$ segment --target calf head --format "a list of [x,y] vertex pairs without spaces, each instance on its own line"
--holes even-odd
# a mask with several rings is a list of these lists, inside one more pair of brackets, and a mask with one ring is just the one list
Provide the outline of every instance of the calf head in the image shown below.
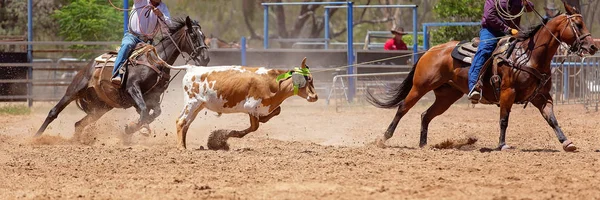
[[294,90],[294,94],[306,99],[309,102],[314,102],[318,100],[318,96],[316,93],[314,88],[312,75],[309,70],[309,68],[306,64],[306,58],[304,58],[300,68],[296,68],[278,76],[277,81],[281,84],[282,81],[290,81],[293,86]]

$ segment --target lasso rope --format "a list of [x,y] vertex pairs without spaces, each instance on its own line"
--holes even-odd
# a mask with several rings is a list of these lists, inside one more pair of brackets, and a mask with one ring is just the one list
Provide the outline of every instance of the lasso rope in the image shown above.
[[[500,0],[495,0],[495,7],[499,16],[503,18],[505,20],[511,20],[511,21],[520,17],[524,14],[525,10],[525,5],[524,5],[519,13],[515,15],[510,14],[510,10],[504,10],[501,5]],[[509,1],[507,0],[507,6],[508,8]]]
[[[330,71],[334,71],[354,66],[361,65],[376,63],[377,62],[390,60],[398,58],[408,57],[420,54],[423,54],[427,52],[443,50],[445,48],[437,46],[435,46],[427,50],[422,50],[415,53],[406,54],[402,55],[389,57],[376,60],[368,61],[365,62],[348,65],[333,68],[329,68],[320,70],[314,70],[313,73],[316,73]],[[500,39],[505,38],[511,36],[504,36],[500,37],[496,37],[484,40],[480,40],[480,43],[483,42],[487,41]],[[415,64],[417,63],[412,63]]]

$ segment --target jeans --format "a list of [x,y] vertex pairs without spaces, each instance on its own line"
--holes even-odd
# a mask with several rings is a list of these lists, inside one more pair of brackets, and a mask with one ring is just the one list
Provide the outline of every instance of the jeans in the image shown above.
[[469,70],[468,79],[469,87],[469,91],[472,91],[477,82],[478,77],[482,67],[485,63],[491,56],[496,47],[497,43],[498,43],[499,39],[498,37],[502,37],[504,35],[499,33],[495,33],[491,31],[486,28],[482,28],[479,33],[480,41],[478,48],[475,55],[472,61],[472,64]]
[[118,71],[122,66],[128,58],[138,43],[143,42],[143,41],[136,36],[130,33],[125,33],[116,59],[115,60],[113,71],[112,70],[113,77],[120,76],[121,76],[118,72]]

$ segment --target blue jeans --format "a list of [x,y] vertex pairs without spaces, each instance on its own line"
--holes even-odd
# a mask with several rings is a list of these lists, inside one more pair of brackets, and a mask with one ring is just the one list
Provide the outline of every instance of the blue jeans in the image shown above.
[[496,33],[492,32],[486,28],[482,28],[479,33],[480,41],[477,51],[472,61],[472,64],[469,70],[468,79],[469,87],[469,91],[472,91],[477,82],[478,77],[482,67],[485,63],[491,56],[496,47],[499,40],[497,37],[502,37],[504,34]]
[[113,76],[113,77],[120,76],[117,72],[122,66],[130,55],[138,43],[143,42],[143,41],[136,36],[130,33],[125,33],[116,59],[115,60],[115,64],[112,72]]

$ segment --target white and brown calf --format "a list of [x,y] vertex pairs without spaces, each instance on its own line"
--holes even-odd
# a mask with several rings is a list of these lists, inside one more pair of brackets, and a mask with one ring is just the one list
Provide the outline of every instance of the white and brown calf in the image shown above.
[[186,148],[186,135],[190,125],[200,111],[206,108],[219,114],[226,113],[247,113],[250,118],[250,127],[241,131],[231,131],[227,137],[242,137],[249,133],[257,130],[260,122],[264,123],[281,112],[280,104],[289,97],[297,95],[311,102],[317,101],[318,97],[315,91],[312,77],[306,65],[305,57],[300,67],[293,70],[282,70],[236,66],[198,67],[188,65],[174,68],[187,69],[187,72],[183,79],[184,99],[185,105],[177,121],[178,148]]

